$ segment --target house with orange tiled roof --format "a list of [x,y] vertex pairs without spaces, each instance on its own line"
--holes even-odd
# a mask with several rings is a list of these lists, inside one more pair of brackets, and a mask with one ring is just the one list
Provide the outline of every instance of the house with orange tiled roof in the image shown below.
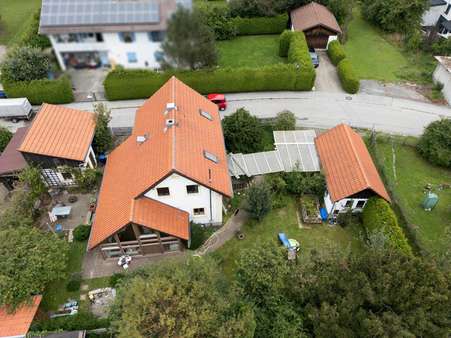
[[30,304],[24,304],[11,313],[7,307],[0,307],[0,338],[19,338],[26,337],[31,324],[36,314],[42,299],[42,295],[37,295],[32,298]]
[[91,145],[92,143],[95,131],[95,123],[93,113],[78,110],[56,105],[44,104],[43,105],[23,137],[23,139],[17,149],[27,164],[36,166],[42,169],[41,171],[42,177],[47,186],[51,187],[58,186],[69,186],[75,184],[73,174],[68,168],[94,168],[97,164],[95,155]]
[[216,105],[174,77],[173,77],[137,110],[134,127],[131,135],[109,155],[100,189],[96,212],[92,227],[88,245],[88,250],[99,250],[104,258],[118,257],[125,254],[132,255],[158,254],[181,250],[190,243],[190,223],[209,224],[222,224],[223,197],[232,197],[232,190],[219,112]]
[[362,211],[369,198],[374,196],[378,196],[390,202],[390,198],[361,136],[350,127],[349,125],[341,124],[316,137],[315,142],[316,147],[326,181],[327,186],[327,190],[324,197],[324,204],[330,218],[335,218],[339,213],[343,213],[349,211],[358,212]]

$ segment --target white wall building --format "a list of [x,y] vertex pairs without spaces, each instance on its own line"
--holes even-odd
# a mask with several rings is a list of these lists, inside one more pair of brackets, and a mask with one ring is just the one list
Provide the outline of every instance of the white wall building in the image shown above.
[[81,0],[64,1],[58,0],[43,0],[42,6],[39,32],[48,36],[50,40],[61,69],[65,70],[69,67],[76,68],[87,68],[106,67],[120,65],[126,68],[144,68],[157,69],[162,58],[161,43],[164,39],[168,20],[179,5],[191,8],[191,0],[124,0],[120,1],[110,0],[93,0],[88,2]]
[[438,35],[444,38],[448,38],[451,34],[451,0],[430,0],[429,2],[430,8],[423,14],[422,21],[422,25],[424,29],[429,31],[433,29],[437,30]]
[[451,57],[441,56],[435,56],[438,63],[435,70],[433,74],[433,79],[434,83],[441,83],[443,86],[442,92],[449,105],[451,102]]

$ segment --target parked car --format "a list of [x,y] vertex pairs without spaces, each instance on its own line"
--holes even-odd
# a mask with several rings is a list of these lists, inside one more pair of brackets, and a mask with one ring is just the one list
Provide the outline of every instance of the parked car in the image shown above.
[[6,93],[2,90],[0,90],[0,99],[6,99],[7,97]]
[[0,100],[0,118],[10,119],[13,122],[17,122],[20,120],[30,120],[33,114],[33,110],[31,105],[27,98],[15,98],[11,99],[4,99]]
[[315,49],[310,47],[309,49],[309,53],[313,64],[316,69],[319,65],[319,57],[315,50]]
[[227,102],[224,94],[209,94],[208,93],[207,98],[218,106],[219,110],[224,111],[227,107]]

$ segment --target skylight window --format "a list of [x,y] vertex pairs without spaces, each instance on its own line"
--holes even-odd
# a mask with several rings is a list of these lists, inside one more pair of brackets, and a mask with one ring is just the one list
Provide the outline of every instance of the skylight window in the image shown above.
[[201,109],[199,109],[199,111],[200,115],[211,121],[213,120],[213,118],[210,113]]
[[207,151],[204,151],[204,157],[209,160],[215,163],[218,163],[219,161],[218,157],[215,155]]

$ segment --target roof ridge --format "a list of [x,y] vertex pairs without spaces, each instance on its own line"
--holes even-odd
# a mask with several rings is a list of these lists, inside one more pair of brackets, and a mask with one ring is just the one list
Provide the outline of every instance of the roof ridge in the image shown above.
[[350,133],[353,132],[354,132],[351,128],[351,127],[345,124],[343,124],[344,129],[345,127],[345,132],[348,139],[350,143],[351,147],[353,151],[353,155],[355,158],[358,164],[359,169],[365,181],[367,189],[369,186],[370,188],[370,183],[368,178],[366,174],[364,168],[363,170],[363,165],[359,157],[358,155],[357,157],[357,151],[355,147]]
[[176,113],[177,109],[176,98],[176,80],[175,76],[172,76],[171,80],[172,80],[171,86],[172,85],[171,91],[172,89],[172,100],[175,104],[175,109],[173,109],[173,114],[174,124],[172,128],[172,169],[176,169],[176,128],[177,124]]

